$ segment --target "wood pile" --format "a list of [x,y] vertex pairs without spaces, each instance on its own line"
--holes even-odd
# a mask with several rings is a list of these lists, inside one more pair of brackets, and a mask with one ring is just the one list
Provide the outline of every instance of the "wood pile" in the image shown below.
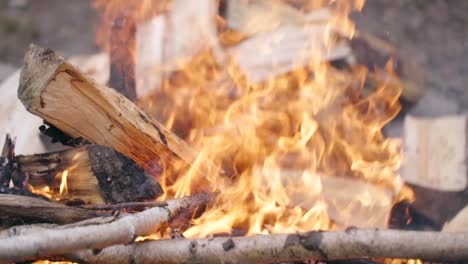
[[[89,263],[299,263],[310,260],[351,263],[355,259],[369,263],[378,263],[385,258],[448,261],[468,260],[467,196],[467,125],[465,116],[430,119],[407,117],[405,123],[405,161],[402,174],[415,194],[415,201],[405,200],[393,205],[395,194],[391,188],[358,179],[330,176],[324,176],[321,184],[326,187],[323,196],[330,216],[336,225],[349,226],[346,230],[246,236],[216,235],[207,238],[187,239],[180,235],[217,200],[218,192],[200,194],[156,202],[165,193],[157,179],[164,172],[180,172],[189,170],[197,164],[195,173],[204,174],[223,173],[215,164],[139,106],[137,101],[148,98],[181,69],[182,65],[202,51],[210,50],[218,61],[233,59],[250,82],[261,82],[306,66],[318,50],[323,56],[318,60],[331,64],[337,72],[347,77],[356,65],[382,69],[391,57],[397,62],[396,74],[402,77],[405,87],[401,99],[408,104],[415,103],[422,93],[422,79],[417,70],[386,43],[359,31],[354,39],[349,39],[336,29],[331,36],[337,44],[331,48],[324,46],[323,32],[330,14],[327,8],[305,14],[282,1],[222,1],[223,9],[218,9],[215,1],[197,1],[177,0],[170,10],[141,24],[123,17],[115,21],[111,29],[120,35],[123,28],[131,35],[125,45],[133,47],[137,53],[134,61],[127,61],[131,54],[121,54],[111,49],[108,55],[65,60],[52,50],[31,45],[26,54],[22,70],[0,85],[0,91],[10,94],[14,85],[19,99],[0,106],[2,128],[0,135],[5,136],[0,164],[0,263],[50,260]],[[46,137],[64,145],[64,149],[46,152],[36,134],[37,126]],[[376,197],[379,202],[367,207],[349,203],[350,199],[363,193]],[[371,72],[362,93],[377,89],[372,81],[378,72]],[[290,180],[299,177],[301,172],[283,169],[280,176]],[[196,30],[187,27],[177,34],[171,33],[176,25],[186,25],[198,20]],[[298,192],[292,198],[293,202],[307,206],[307,195]],[[219,29],[231,37],[237,34],[235,41],[216,36]],[[216,15],[224,17],[225,25],[216,25]],[[257,54],[262,45],[268,46],[267,52]],[[265,19],[272,22],[256,24],[255,19]],[[8,132],[18,137],[18,142],[12,140]],[[110,43],[123,44],[115,40],[111,37]],[[389,226],[401,230],[386,230]]]

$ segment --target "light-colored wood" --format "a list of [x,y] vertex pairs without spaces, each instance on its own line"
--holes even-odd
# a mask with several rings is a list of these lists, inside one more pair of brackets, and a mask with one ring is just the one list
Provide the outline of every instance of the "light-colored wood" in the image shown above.
[[290,25],[284,25],[270,32],[262,32],[257,34],[235,46],[230,48],[228,52],[241,71],[246,76],[249,81],[256,82],[262,81],[294,70],[300,68],[309,66],[312,62],[319,61],[317,62],[329,61],[344,58],[350,55],[352,51],[349,46],[345,41],[341,40],[331,46],[326,46],[326,39],[331,33],[326,23],[321,24],[303,25],[302,26]]
[[444,225],[442,231],[445,232],[468,232],[468,206],[463,209],[452,219]]
[[[2,95],[0,98],[0,138],[4,138],[7,133],[18,139],[15,147],[16,153],[27,154],[42,153],[51,149],[46,148],[41,140],[38,128],[43,122],[39,117],[29,114],[19,100],[17,100],[17,90],[19,83],[20,70],[14,72],[7,78],[0,82],[0,92]],[[70,61],[80,69],[84,73],[93,77],[98,83],[102,84],[107,83],[109,76],[109,60],[107,55],[102,53],[86,56],[77,56],[70,58]]]
[[127,214],[116,218],[109,222],[100,224],[90,224],[88,220],[74,224],[75,225],[49,230],[27,232],[14,236],[8,238],[0,239],[0,263],[6,263],[23,261],[73,252],[84,249],[100,249],[109,246],[119,244],[128,244],[133,243],[137,236],[146,236],[157,232],[182,213],[187,213],[191,216],[197,209],[205,207],[208,200],[209,196],[203,195],[199,195],[166,201],[168,205],[161,207],[155,207],[136,214]]
[[279,263],[309,260],[326,260],[366,258],[399,258],[449,261],[454,260],[468,260],[468,233],[458,233],[452,234],[437,232],[405,231],[401,230],[382,230],[376,229],[368,230],[350,229],[352,230],[326,232],[320,231],[295,234],[277,234],[242,237],[220,237],[201,239],[177,239],[150,241],[128,245],[119,245],[107,248],[97,254],[93,254],[91,250],[79,252],[71,260],[88,263],[127,263],[130,258],[137,263],[254,263]]
[[[360,179],[348,177],[328,176],[310,173],[298,170],[288,170],[284,169],[280,171],[279,176],[286,191],[290,200],[290,206],[299,206],[307,211],[323,201],[327,206],[327,211],[328,215],[337,226],[345,228],[351,226],[362,228],[386,228],[392,207],[397,195],[388,187],[382,186]],[[269,180],[275,173],[274,169],[270,171],[264,168],[258,171],[257,177],[264,177]],[[309,182],[313,182],[314,188],[308,186],[304,186],[304,176]]]
[[420,118],[409,116],[405,117],[404,132],[404,161],[402,173],[405,180],[410,183],[429,188],[445,191],[461,191],[465,189],[467,185],[467,116],[459,115],[461,116],[450,116],[435,118]]
[[49,202],[38,198],[29,197],[20,195],[0,194],[0,212],[3,217],[8,217],[17,218],[26,221],[33,219],[37,221],[43,221],[48,223],[65,224],[73,223],[92,218],[108,215],[108,213],[102,213],[82,208],[71,207],[56,203]]
[[[83,74],[76,68],[50,50],[31,45],[25,57],[25,64],[21,73],[18,96],[28,111],[46,120],[72,137],[83,137],[97,144],[108,146],[128,156],[145,168],[153,168],[156,163],[161,162],[166,166],[180,160],[189,165],[193,164],[197,158],[197,152],[190,147],[173,133],[151,118],[130,101],[110,88],[99,85]],[[204,162],[201,166],[211,166],[210,162]]]
[[211,49],[219,51],[216,27],[216,1],[208,0],[175,0],[169,11],[155,17],[139,25],[137,29],[136,40],[136,68],[137,90],[138,96],[145,96],[149,91],[159,89],[163,81],[168,78],[173,71],[181,68],[193,58],[197,53]]

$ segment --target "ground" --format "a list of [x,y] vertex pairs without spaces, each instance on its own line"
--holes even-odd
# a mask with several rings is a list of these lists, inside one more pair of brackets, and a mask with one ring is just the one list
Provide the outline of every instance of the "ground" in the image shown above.
[[[376,35],[386,40],[396,47],[403,56],[412,60],[426,75],[426,94],[409,113],[420,115],[437,115],[467,112],[468,108],[468,15],[468,0],[368,0],[362,13],[354,16],[359,29]],[[0,0],[0,80],[4,78],[15,68],[20,66],[25,49],[32,42],[55,49],[66,56],[77,54],[90,54],[98,50],[95,44],[95,25],[98,17],[88,0],[67,1],[63,0]]]

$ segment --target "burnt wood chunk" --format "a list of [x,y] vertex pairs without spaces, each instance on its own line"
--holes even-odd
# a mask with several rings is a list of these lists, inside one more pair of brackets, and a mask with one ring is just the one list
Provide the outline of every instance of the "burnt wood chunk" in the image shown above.
[[54,192],[58,194],[62,180],[62,173],[68,169],[67,184],[67,192],[59,196],[64,200],[80,200],[85,202],[98,203],[117,203],[139,201],[154,199],[163,193],[161,186],[142,168],[132,160],[126,156],[110,148],[97,145],[87,145],[82,147],[56,152],[25,156],[21,155],[16,157],[19,170],[27,175],[28,181],[35,189],[41,189],[47,186]]
[[95,145],[88,147],[89,161],[94,175],[97,179],[102,193],[106,201],[112,203],[117,203],[135,201],[141,200],[154,199],[163,193],[161,186],[148,174],[132,160],[126,156],[110,148]]

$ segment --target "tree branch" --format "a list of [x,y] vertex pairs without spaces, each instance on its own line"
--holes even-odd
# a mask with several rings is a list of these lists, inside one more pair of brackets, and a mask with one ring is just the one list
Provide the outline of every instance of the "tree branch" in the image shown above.
[[68,256],[71,260],[89,263],[130,263],[156,263],[272,263],[313,259],[314,260],[327,260],[382,257],[389,258],[403,258],[431,260],[468,260],[468,233],[448,233],[390,230],[355,230],[326,232],[316,231],[299,234],[285,234],[263,235],[244,237],[173,240],[162,240],[141,242],[128,245],[122,245],[109,247],[96,254],[90,251],[82,251]]

